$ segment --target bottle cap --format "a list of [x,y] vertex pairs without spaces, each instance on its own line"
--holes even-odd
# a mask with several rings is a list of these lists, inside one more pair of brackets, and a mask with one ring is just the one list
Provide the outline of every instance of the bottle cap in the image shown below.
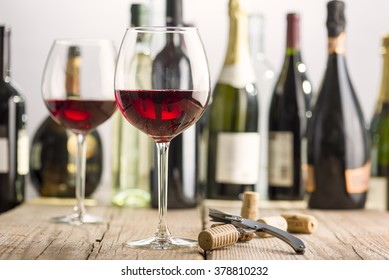
[[288,13],[287,16],[287,47],[290,48],[298,49],[300,48],[299,44],[300,36],[300,15],[297,13]]
[[166,25],[169,26],[182,26],[183,24],[183,5],[182,0],[167,0],[166,3]]
[[68,50],[68,57],[70,58],[75,57],[79,57],[80,55],[80,47],[78,46],[70,46]]
[[0,25],[0,78],[2,79],[6,79],[10,77],[10,37],[11,29],[9,26],[5,25]]
[[148,25],[148,7],[144,4],[132,4],[130,9],[131,15],[131,26],[143,26]]
[[344,9],[345,11],[345,3],[341,1],[335,0],[333,1],[328,2],[327,7],[328,14],[326,23],[328,31],[328,36],[331,37],[337,37],[340,33],[345,31],[345,25],[346,23]]
[[248,16],[249,12],[249,1],[247,0],[230,0],[229,3],[229,12],[230,16],[234,15],[236,13],[242,13]]

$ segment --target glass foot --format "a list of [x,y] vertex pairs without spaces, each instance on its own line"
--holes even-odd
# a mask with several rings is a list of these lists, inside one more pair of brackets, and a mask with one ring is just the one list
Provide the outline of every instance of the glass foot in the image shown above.
[[142,240],[126,241],[125,246],[132,248],[145,249],[168,250],[173,250],[189,248],[197,247],[199,243],[195,240],[179,238],[175,237],[171,237],[167,239],[161,239],[154,237],[150,237],[152,238],[140,239]]
[[50,220],[51,222],[60,223],[67,223],[71,225],[92,224],[104,223],[106,221],[101,217],[92,215],[85,213],[81,215],[79,214],[81,213],[71,213],[71,214],[64,216],[51,218]]

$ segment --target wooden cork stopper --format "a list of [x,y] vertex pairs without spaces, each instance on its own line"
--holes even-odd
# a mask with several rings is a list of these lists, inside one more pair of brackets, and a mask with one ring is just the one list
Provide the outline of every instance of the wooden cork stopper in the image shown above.
[[318,222],[316,218],[314,217],[315,216],[298,213],[292,213],[286,212],[280,216],[284,217],[287,222],[287,229],[289,232],[296,233],[307,233],[307,234],[315,232],[318,226]]
[[[269,216],[271,217],[266,217],[259,219],[257,219],[257,221],[263,223],[280,229],[286,231],[287,229],[287,221],[281,216]],[[273,236],[267,233],[263,232],[256,232],[257,236],[264,238],[270,237],[274,237]]]
[[259,194],[256,192],[251,191],[247,191],[243,193],[242,201],[241,216],[242,217],[247,219],[256,220],[258,216],[258,214]]
[[[254,232],[252,231],[246,231],[243,229],[238,229],[239,235],[238,242],[244,242],[251,241],[254,237]],[[216,226],[226,225],[223,223],[215,223],[211,225],[211,228],[218,227]]]
[[198,241],[199,245],[202,249],[206,251],[224,247],[235,244],[239,237],[239,233],[237,229],[233,225],[229,224],[223,224],[225,225],[216,226],[206,230],[201,231],[198,236]]

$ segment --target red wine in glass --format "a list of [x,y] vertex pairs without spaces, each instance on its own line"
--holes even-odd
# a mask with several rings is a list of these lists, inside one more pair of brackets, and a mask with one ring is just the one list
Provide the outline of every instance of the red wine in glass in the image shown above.
[[46,102],[48,108],[53,117],[63,126],[71,130],[76,133],[80,133],[84,134],[89,132],[94,129],[109,118],[112,115],[116,108],[116,104],[115,100],[96,100],[74,99],[65,99],[61,100],[53,99],[48,99]]
[[207,102],[208,95],[200,91],[190,90],[117,90],[115,93],[117,102],[122,113],[129,122],[150,136],[157,142],[165,142],[169,141],[177,135],[181,133],[187,128],[194,124],[201,116],[205,109]]

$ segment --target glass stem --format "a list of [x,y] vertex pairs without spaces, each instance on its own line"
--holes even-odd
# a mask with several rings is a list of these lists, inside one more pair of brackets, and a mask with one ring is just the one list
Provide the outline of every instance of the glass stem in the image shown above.
[[74,208],[74,212],[82,219],[82,218],[86,211],[84,203],[85,191],[85,184],[86,162],[86,136],[83,134],[77,134],[77,145],[76,168],[76,188],[75,192],[76,198],[76,204]]
[[168,155],[170,142],[163,142],[161,143],[156,143],[157,148],[158,152],[158,202],[159,220],[159,224],[157,229],[155,233],[155,237],[161,242],[168,241],[170,237],[170,233],[167,224],[167,216],[166,218],[167,210],[168,183]]

